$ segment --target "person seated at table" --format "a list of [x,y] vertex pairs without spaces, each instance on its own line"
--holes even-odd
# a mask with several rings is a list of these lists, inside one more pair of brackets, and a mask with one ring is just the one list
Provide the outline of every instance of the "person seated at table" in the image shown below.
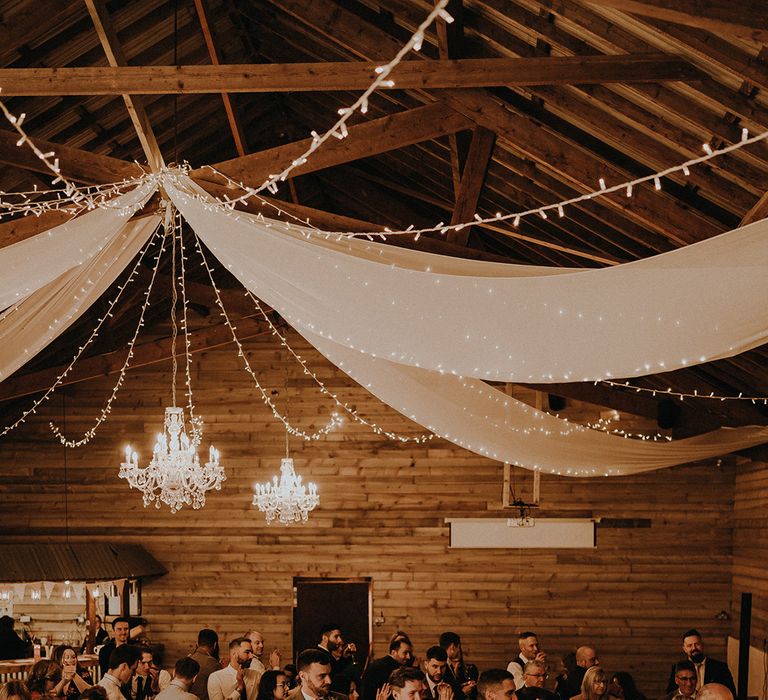
[[31,700],[31,694],[24,682],[17,680],[11,680],[0,686],[0,700]]
[[52,659],[42,659],[35,663],[29,673],[27,680],[27,685],[29,689],[33,700],[38,700],[42,698],[58,697],[62,692],[65,682],[62,675],[62,670],[60,665]]
[[62,694],[67,700],[78,700],[82,692],[89,687],[93,685],[93,678],[88,670],[80,666],[75,650],[71,645],[63,644],[58,646],[53,650],[52,659],[58,663],[62,668],[62,673],[65,683]]
[[0,660],[18,659],[32,657],[32,649],[31,645],[23,641],[14,630],[14,618],[4,614],[0,619]]

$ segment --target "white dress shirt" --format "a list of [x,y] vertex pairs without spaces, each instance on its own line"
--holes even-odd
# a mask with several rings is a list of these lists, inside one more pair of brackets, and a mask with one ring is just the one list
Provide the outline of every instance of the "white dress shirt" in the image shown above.
[[200,700],[197,696],[189,692],[188,691],[186,683],[176,679],[170,681],[167,687],[155,696],[155,700]]
[[[208,679],[208,692],[209,700],[240,700],[240,693],[237,688],[237,672],[231,664],[224,668],[211,674]],[[258,671],[248,668],[243,671],[247,700],[256,700],[258,692],[258,682],[261,675]]]
[[108,700],[127,700],[121,690],[121,685],[118,679],[107,672],[97,684],[105,689],[107,694]]

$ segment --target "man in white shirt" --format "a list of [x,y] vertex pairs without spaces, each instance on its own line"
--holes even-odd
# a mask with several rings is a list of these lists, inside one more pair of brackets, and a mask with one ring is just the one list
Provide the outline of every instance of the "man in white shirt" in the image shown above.
[[230,662],[228,666],[211,674],[208,679],[208,694],[209,700],[255,700],[258,693],[258,681],[261,675],[255,670],[244,667],[252,658],[253,654],[251,641],[244,637],[238,637],[229,642]]
[[108,700],[126,700],[121,690],[122,686],[129,683],[137,668],[140,654],[137,648],[128,644],[125,644],[114,649],[110,655],[106,672],[98,684],[106,690]]
[[545,663],[547,654],[540,650],[537,635],[532,632],[527,631],[520,634],[518,640],[520,652],[518,656],[509,663],[507,670],[512,674],[515,681],[516,690],[524,687],[523,670],[526,663],[536,660]]
[[200,670],[200,666],[198,662],[190,657],[185,657],[176,661],[174,672],[174,676],[169,685],[156,696],[155,700],[199,700],[197,696],[188,691]]
[[[261,660],[265,645],[263,635],[259,632],[255,630],[251,630],[243,636],[250,640],[252,645],[253,655],[249,668],[256,670],[259,674],[263,674],[266,669],[265,665]],[[277,649],[273,649],[270,653],[268,661],[270,669],[277,670],[281,670],[281,652]]]

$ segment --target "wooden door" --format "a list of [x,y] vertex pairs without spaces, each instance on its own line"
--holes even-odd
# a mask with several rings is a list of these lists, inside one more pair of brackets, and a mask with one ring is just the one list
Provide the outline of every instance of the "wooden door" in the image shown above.
[[371,624],[371,582],[370,578],[350,579],[322,578],[294,578],[293,650],[295,659],[302,650],[315,647],[320,641],[320,628],[327,623],[337,624],[341,630],[345,643],[353,642],[357,646],[356,660],[361,669],[365,666],[372,633]]

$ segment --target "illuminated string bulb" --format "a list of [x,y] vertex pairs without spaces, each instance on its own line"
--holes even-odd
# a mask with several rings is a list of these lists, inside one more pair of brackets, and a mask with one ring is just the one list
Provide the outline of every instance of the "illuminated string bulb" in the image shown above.
[[251,189],[255,192],[266,190],[276,194],[278,182],[285,181],[293,170],[298,166],[297,161],[304,162],[330,138],[344,139],[348,134],[346,123],[356,111],[367,111],[368,99],[379,87],[393,88],[396,83],[388,77],[392,71],[411,50],[419,50],[422,44],[425,30],[439,17],[448,22],[452,22],[453,18],[445,9],[449,0],[440,0],[434,8],[389,63],[376,67],[374,79],[360,97],[350,106],[339,110],[340,116],[339,120],[322,134],[311,131],[312,141],[308,148],[296,159],[279,173],[271,175],[259,186]]
[[65,370],[57,377],[55,381],[44,393],[40,398],[33,402],[32,406],[23,412],[21,416],[13,423],[3,429],[0,433],[0,437],[4,436],[26,421],[27,416],[36,413],[38,407],[45,401],[49,400],[53,392],[60,386],[71,371],[77,361],[98,335],[102,326],[111,315],[112,310],[119,300],[125,290],[136,277],[143,258],[157,235],[157,229],[146,245],[141,251],[125,283],[118,287],[118,293],[108,305],[107,310],[97,324],[86,341],[79,349]]
[[[559,212],[566,207],[614,193],[624,191],[627,197],[632,197],[636,186],[652,182],[655,190],[661,190],[661,179],[677,173],[689,174],[691,167],[708,161],[713,158],[735,151],[747,145],[759,142],[768,138],[768,130],[750,138],[744,129],[741,141],[715,150],[705,143],[706,155],[694,158],[661,171],[608,187],[603,178],[599,180],[599,189],[551,204],[516,212],[504,214],[497,213],[493,216],[476,219],[479,225],[511,220],[514,227],[518,227],[522,218],[536,214],[546,219],[546,212],[555,209]],[[434,226],[416,229],[411,225],[404,229],[388,231],[386,235],[412,235],[416,241],[422,234],[439,232],[444,233],[461,230],[467,224],[461,223],[447,225],[441,222]],[[242,182],[238,183],[212,166],[205,166],[226,181],[229,186],[241,189],[245,193],[232,202],[247,204],[247,200],[257,195],[259,190],[245,186]],[[339,238],[347,238],[381,236],[380,232],[338,231],[322,231],[321,235],[332,235]],[[195,193],[191,196],[203,202],[207,201]],[[218,206],[223,203],[217,198],[212,197]]]
[[[125,360],[118,374],[118,378],[110,395],[92,426],[77,440],[68,439],[54,422],[49,422],[49,427],[56,438],[65,446],[71,448],[81,447],[89,442],[95,435],[99,427],[105,422],[124,380],[134,354],[134,347],[140,331],[144,324],[144,318],[159,267],[159,263],[165,248],[165,238],[162,236],[160,250],[157,255],[150,280],[141,309],[138,322],[134,331],[133,335],[128,344],[128,352]],[[160,229],[159,225],[146,247],[157,237]],[[103,321],[109,316],[113,303],[109,310],[99,322],[98,329]],[[120,289],[115,304],[127,284]],[[77,359],[78,355],[67,370],[71,369]],[[139,259],[134,270],[138,270]]]
[[736,395],[721,395],[711,391],[708,393],[699,391],[695,388],[692,393],[673,391],[671,387],[664,389],[655,389],[632,384],[628,381],[623,382],[619,382],[608,380],[602,380],[599,382],[607,386],[631,389],[637,393],[646,393],[650,394],[654,397],[658,395],[671,396],[682,400],[686,398],[707,399],[722,401],[748,401],[754,404],[759,404],[768,405],[768,397],[764,396],[756,396],[744,395],[743,391]]
[[[342,417],[334,410],[328,423],[314,433],[308,433],[290,424],[286,416],[280,413],[269,395],[259,381],[247,358],[241,342],[237,336],[235,327],[231,322],[221,299],[220,293],[214,279],[212,270],[203,251],[199,238],[195,236],[196,248],[202,259],[215,294],[215,299],[221,315],[230,331],[245,369],[252,378],[265,404],[272,412],[273,416],[281,422],[289,433],[307,440],[318,440],[343,423]],[[258,301],[250,292],[246,290],[246,294],[254,303],[256,308],[269,326],[273,334],[301,366],[305,374],[315,382],[322,393],[334,401],[335,405],[344,411],[355,421],[369,428],[375,433],[396,441],[423,443],[433,439],[434,435],[406,436],[389,431],[359,415],[351,406],[339,400],[336,394],[330,392],[322,381],[309,368],[303,358],[295,352],[273,323]]]

